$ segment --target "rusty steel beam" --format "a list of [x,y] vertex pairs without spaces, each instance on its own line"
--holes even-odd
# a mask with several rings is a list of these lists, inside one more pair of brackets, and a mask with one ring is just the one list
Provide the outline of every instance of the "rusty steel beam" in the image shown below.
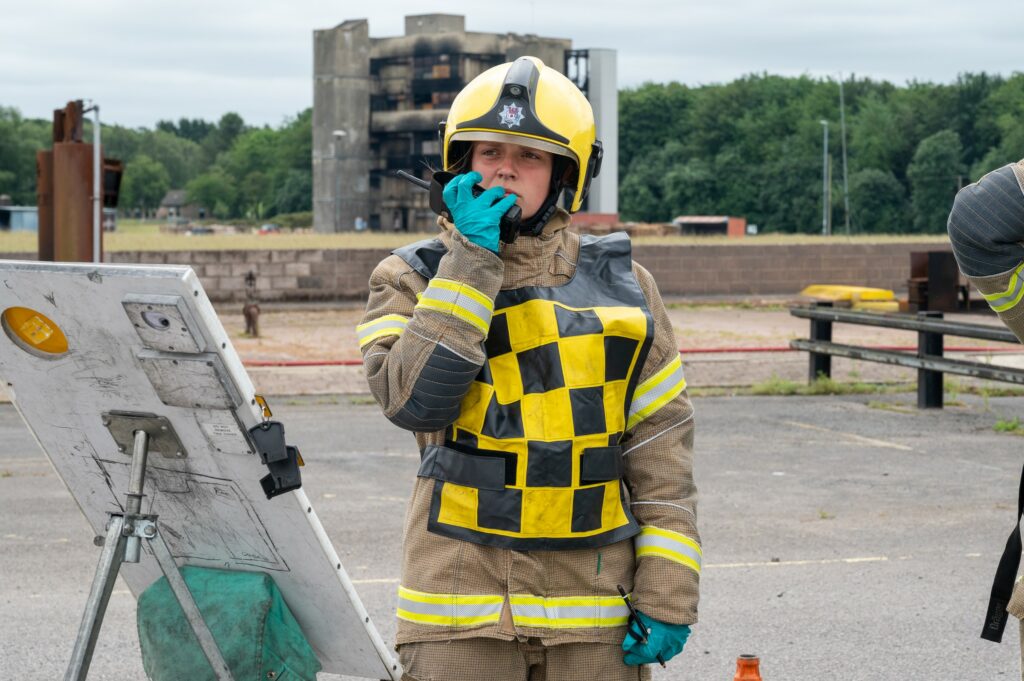
[[54,261],[53,183],[53,150],[42,150],[37,152],[37,183],[36,187],[37,199],[38,227],[38,260],[43,261]]
[[[42,261],[89,262],[93,260],[93,146],[82,143],[84,125],[82,100],[69,101],[64,108],[54,110],[52,130],[53,150],[37,151],[37,204],[39,221],[38,242],[38,258]],[[115,180],[120,180],[120,166],[110,168]],[[116,181],[112,189],[111,199],[116,201]]]
[[1021,343],[1012,332],[1004,328],[988,325],[936,320],[921,320],[914,316],[831,309],[833,308],[792,307],[789,312],[794,316],[808,319],[900,329],[912,331],[935,333],[951,336],[980,339],[1017,344]]
[[804,351],[899,366],[907,368],[927,370],[1024,385],[1024,370],[1005,367],[999,367],[981,363],[927,355],[919,356],[901,352],[880,350],[835,343],[802,339],[790,340],[790,348]]
[[63,109],[55,109],[53,113],[52,138],[53,143],[68,142],[82,142],[83,128],[83,100],[75,100],[68,102]]
[[91,262],[93,258],[92,228],[93,222],[92,193],[93,161],[93,145],[79,142],[54,143],[53,156],[53,190],[54,260],[61,262]]

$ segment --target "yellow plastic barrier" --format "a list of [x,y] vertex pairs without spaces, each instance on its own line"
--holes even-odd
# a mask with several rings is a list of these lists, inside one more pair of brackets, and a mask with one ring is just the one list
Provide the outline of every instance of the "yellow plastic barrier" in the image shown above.
[[800,296],[813,297],[821,300],[840,301],[895,301],[895,295],[893,291],[884,289],[856,286],[819,284],[808,286],[800,292]]

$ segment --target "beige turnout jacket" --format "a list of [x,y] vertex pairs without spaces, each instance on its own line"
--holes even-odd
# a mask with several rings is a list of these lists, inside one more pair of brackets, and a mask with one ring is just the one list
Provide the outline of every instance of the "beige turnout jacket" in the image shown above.
[[[625,630],[623,604],[616,587],[622,584],[638,609],[656,619],[674,624],[693,624],[697,619],[700,549],[696,518],[696,490],[692,476],[693,410],[681,378],[678,392],[626,432],[621,441],[629,505],[652,549],[638,552],[642,535],[595,549],[519,551],[492,547],[430,533],[426,528],[434,480],[418,477],[406,512],[397,644],[483,636],[509,640],[518,636],[537,637],[549,645],[575,641],[621,643]],[[444,428],[455,420],[462,394],[485,361],[485,329],[475,317],[421,303],[431,282],[394,254],[381,261],[371,276],[369,298],[359,333],[369,386],[387,418],[414,433],[418,447],[444,442]],[[446,247],[435,276],[462,290],[475,307],[494,299],[500,289],[564,285],[573,277],[580,248],[580,236],[566,229],[570,216],[560,211],[537,238],[521,237],[513,244],[501,244],[500,257],[471,243],[442,220],[440,239]],[[655,323],[653,341],[637,385],[655,389],[671,363],[679,361],[678,348],[666,311],[651,275],[633,262],[633,270]],[[450,399],[451,409],[435,409],[439,397]]]

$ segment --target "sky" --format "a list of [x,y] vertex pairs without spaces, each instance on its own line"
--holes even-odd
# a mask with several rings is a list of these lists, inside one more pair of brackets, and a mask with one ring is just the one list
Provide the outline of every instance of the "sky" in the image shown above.
[[571,39],[574,47],[617,49],[620,88],[674,80],[690,85],[727,82],[750,73],[836,77],[840,73],[882,79],[901,85],[909,81],[952,82],[958,73],[983,71],[1007,75],[1024,68],[1020,48],[1024,24],[1024,0],[698,0],[572,0],[472,2],[458,0],[349,2],[326,3],[304,0],[0,0],[0,106],[16,107],[24,117],[48,119],[71,98],[97,101],[103,121],[134,127],[151,127],[160,119],[199,118],[216,121],[226,111],[237,111],[249,124],[277,126],[312,104],[312,33],[350,19],[367,18],[372,38],[403,35],[405,15],[433,13],[463,14],[469,31],[529,33]]

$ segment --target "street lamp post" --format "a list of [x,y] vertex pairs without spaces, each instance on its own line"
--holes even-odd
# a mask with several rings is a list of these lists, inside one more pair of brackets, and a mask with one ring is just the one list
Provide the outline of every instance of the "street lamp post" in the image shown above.
[[827,235],[831,234],[829,217],[830,207],[830,193],[828,165],[828,121],[822,118],[819,122],[823,127],[823,168],[822,172],[823,180],[823,205],[822,234]]
[[845,116],[845,106],[843,90],[843,77],[840,72],[839,82],[840,104],[841,129],[843,170],[843,190],[845,222],[846,235],[849,236],[851,231],[850,216],[849,193],[847,166],[846,135]]
[[98,263],[102,262],[101,249],[102,209],[103,196],[101,182],[102,178],[101,161],[101,131],[99,107],[98,103],[90,101],[90,106],[84,109],[83,113],[92,111],[94,115],[93,140],[93,262]]

